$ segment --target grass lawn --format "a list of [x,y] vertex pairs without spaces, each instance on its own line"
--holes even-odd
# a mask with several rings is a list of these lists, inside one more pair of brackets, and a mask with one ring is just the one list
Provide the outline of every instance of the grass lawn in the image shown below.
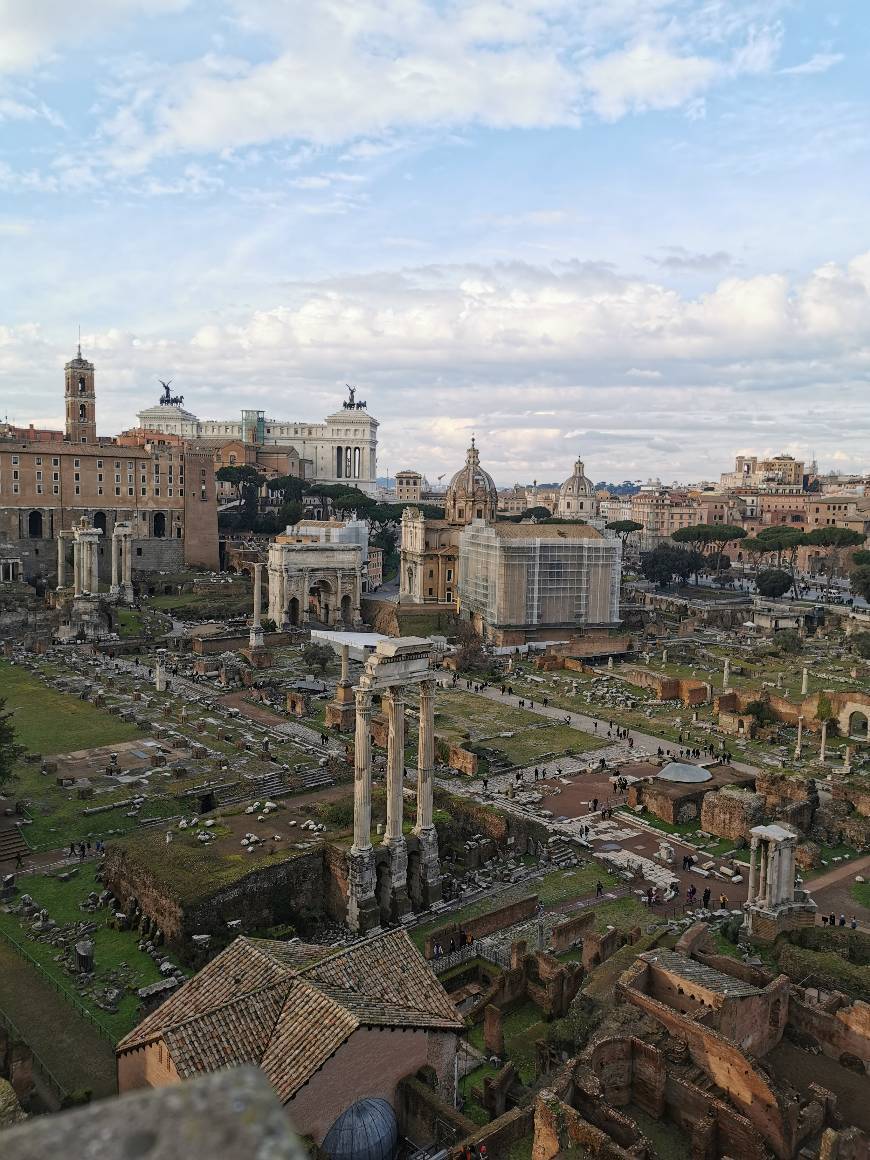
[[13,1022],[24,1039],[67,1094],[90,1089],[95,1099],[110,1097],[117,1092],[115,1055],[112,1043],[70,1005],[37,971],[0,936],[0,1008]]
[[618,884],[619,880],[596,863],[589,863],[569,870],[557,870],[545,876],[537,885],[537,893],[542,904],[546,907],[555,907],[563,903],[587,897],[595,893],[597,881],[601,881],[605,888]]
[[141,636],[143,632],[143,614],[136,610],[123,608],[116,611],[116,629],[121,638],[133,638]]
[[486,748],[500,751],[511,764],[521,766],[544,760],[548,756],[554,757],[569,753],[579,753],[600,748],[607,742],[566,725],[554,723],[518,731],[510,738],[488,738],[484,743]]
[[[506,1055],[516,1067],[522,1081],[527,1084],[532,1083],[535,1077],[535,1041],[546,1038],[547,1026],[543,1019],[541,1010],[533,1003],[529,1001],[505,1014],[502,1024],[504,1034]],[[483,1023],[481,1022],[470,1029],[468,1037],[470,1044],[483,1051]]]
[[280,849],[272,854],[265,853],[266,847],[260,847],[254,855],[248,855],[240,845],[238,853],[227,853],[217,849],[215,844],[201,844],[190,831],[174,830],[172,843],[166,844],[163,831],[157,830],[141,830],[123,837],[122,843],[141,864],[150,866],[168,894],[181,902],[191,902],[211,894],[221,887],[229,885],[255,870],[301,856],[308,852],[294,849]]
[[28,751],[47,755],[62,753],[130,740],[144,735],[137,727],[101,710],[75,696],[59,692],[49,687],[25,669],[0,661],[0,695],[7,699],[7,709],[11,710],[18,740]]
[[475,1123],[480,1125],[484,1125],[490,1122],[489,1113],[473,1098],[472,1089],[476,1087],[482,1089],[484,1080],[493,1077],[498,1074],[498,1069],[487,1063],[476,1068],[459,1080],[459,1090],[463,1102],[462,1113]]
[[870,909],[870,883],[865,882],[863,883],[853,883],[850,892],[852,897],[859,906]]
[[43,875],[24,875],[18,881],[22,893],[29,893],[38,904],[47,909],[51,917],[60,925],[73,922],[93,921],[98,925],[93,935],[96,976],[98,981],[108,973],[118,971],[121,963],[126,963],[131,970],[131,981],[115,1015],[100,1009],[86,994],[78,994],[74,979],[55,960],[59,950],[52,945],[29,940],[16,915],[0,914],[0,932],[14,938],[57,984],[67,1001],[76,998],[117,1041],[137,1023],[139,1002],[134,989],[156,981],[161,977],[157,967],[151,958],[138,950],[136,933],[116,931],[105,925],[109,913],[104,910],[92,913],[80,911],[79,904],[91,891],[103,889],[95,878],[96,862],[83,864],[77,876],[67,882]]

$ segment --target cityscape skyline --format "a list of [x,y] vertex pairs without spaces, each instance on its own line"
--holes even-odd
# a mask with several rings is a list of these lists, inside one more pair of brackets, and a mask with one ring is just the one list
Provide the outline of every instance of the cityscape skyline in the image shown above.
[[704,479],[710,459],[785,451],[841,471],[865,471],[870,245],[861,192],[867,187],[867,31],[855,2],[691,4],[678,0],[609,3],[323,4],[124,0],[10,8],[0,62],[0,236],[7,261],[0,357],[8,383],[3,408],[15,422],[60,426],[56,385],[81,323],[84,347],[98,366],[101,432],[120,431],[156,394],[158,377],[174,380],[196,414],[220,419],[252,406],[278,417],[314,419],[338,405],[345,381],[357,382],[379,420],[382,467],[418,467],[434,479],[460,462],[473,430],[499,485],[567,473],[579,446],[597,479]]

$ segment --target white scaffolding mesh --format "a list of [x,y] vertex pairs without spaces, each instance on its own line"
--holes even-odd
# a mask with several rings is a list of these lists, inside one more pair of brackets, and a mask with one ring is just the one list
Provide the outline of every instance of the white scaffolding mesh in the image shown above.
[[537,527],[532,535],[529,525],[508,525],[498,528],[477,521],[462,531],[459,556],[460,594],[464,610],[481,615],[490,625],[613,625],[619,618],[620,570],[620,541],[582,533],[577,527]]

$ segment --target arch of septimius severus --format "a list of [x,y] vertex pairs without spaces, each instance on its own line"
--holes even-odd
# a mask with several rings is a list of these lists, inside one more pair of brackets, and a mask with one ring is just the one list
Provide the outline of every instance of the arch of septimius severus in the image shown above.
[[[431,649],[428,640],[409,638],[380,642],[368,659],[356,690],[354,813],[354,839],[349,854],[348,924],[358,931],[369,931],[387,918],[400,919],[411,909],[411,896],[423,908],[441,900],[441,879],[437,837],[433,821],[434,710],[434,678],[430,667]],[[379,693],[388,718],[387,781],[387,814],[383,840],[376,851],[371,842],[372,758],[371,747],[371,722],[374,696]],[[419,730],[416,821],[410,839],[403,835],[403,797],[406,694],[416,687],[419,699]]]

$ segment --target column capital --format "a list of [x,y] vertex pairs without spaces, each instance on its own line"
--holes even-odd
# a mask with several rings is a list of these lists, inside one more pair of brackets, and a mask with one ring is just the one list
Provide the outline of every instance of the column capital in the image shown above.
[[370,690],[357,687],[354,689],[354,693],[357,711],[360,713],[370,714],[372,710],[372,694]]

